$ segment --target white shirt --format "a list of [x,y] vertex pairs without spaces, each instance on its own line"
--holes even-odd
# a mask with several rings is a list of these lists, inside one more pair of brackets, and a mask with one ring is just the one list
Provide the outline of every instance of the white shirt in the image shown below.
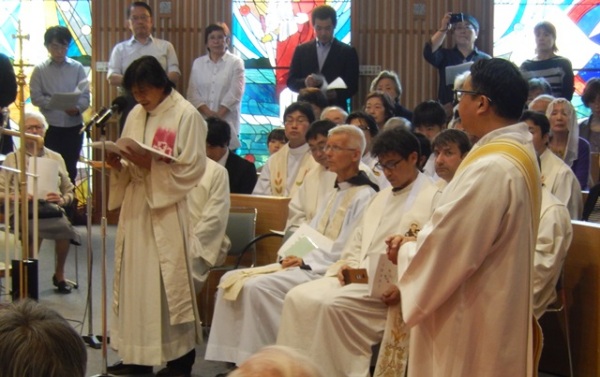
[[138,41],[132,36],[129,40],[123,41],[119,43],[113,48],[109,62],[107,78],[110,78],[113,74],[124,75],[126,70],[132,62],[143,56],[152,56],[156,58],[167,73],[174,72],[180,73],[178,59],[174,47],[170,42],[149,36],[147,43],[143,44]]

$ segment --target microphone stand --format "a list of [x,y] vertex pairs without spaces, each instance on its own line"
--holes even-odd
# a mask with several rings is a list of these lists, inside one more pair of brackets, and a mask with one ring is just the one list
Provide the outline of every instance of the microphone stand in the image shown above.
[[107,273],[106,268],[106,240],[107,218],[106,183],[106,127],[104,123],[99,123],[98,125],[100,129],[101,153],[101,209],[102,213],[101,224],[102,254],[101,260],[102,264],[102,298],[101,302],[102,310],[102,368],[101,373],[91,377],[111,377],[112,375],[108,374],[107,369],[107,296],[106,277]]
[[87,140],[87,154],[90,158],[86,167],[87,181],[86,204],[87,245],[87,264],[88,280],[87,303],[88,325],[88,335],[82,337],[85,343],[90,347],[94,349],[101,349],[101,344],[97,336],[93,334],[93,298],[92,300],[93,291],[92,287],[93,283],[93,260],[92,237],[92,200],[91,179],[93,171],[93,167],[91,165],[91,132],[88,128],[81,131],[85,131]]

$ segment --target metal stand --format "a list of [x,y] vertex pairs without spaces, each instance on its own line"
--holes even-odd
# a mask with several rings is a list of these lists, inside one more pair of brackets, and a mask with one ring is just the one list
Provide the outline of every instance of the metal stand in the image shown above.
[[113,376],[107,373],[107,296],[106,277],[107,273],[106,268],[106,237],[107,221],[106,180],[106,134],[105,125],[101,124],[97,124],[100,128],[101,138],[100,137],[101,145],[101,201],[102,212],[101,225],[102,253],[101,259],[102,265],[102,293],[101,297],[102,317],[102,336],[101,340],[102,358],[102,369],[101,373],[91,377],[108,377]]
[[[92,287],[93,281],[93,256],[91,230],[92,228],[92,199],[91,180],[93,169],[89,162],[86,166],[87,182],[86,205],[87,235],[87,265],[88,281],[87,302],[88,326],[88,335],[82,337],[85,343],[92,348],[97,349],[101,349],[101,342],[96,335],[93,334],[93,291]],[[91,133],[85,129],[88,142],[87,151],[89,156],[91,156]]]

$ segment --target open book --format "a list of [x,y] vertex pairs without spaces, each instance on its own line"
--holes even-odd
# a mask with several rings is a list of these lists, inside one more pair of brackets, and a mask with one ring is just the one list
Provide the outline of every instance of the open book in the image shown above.
[[278,255],[282,257],[293,256],[302,258],[313,250],[318,249],[325,251],[331,250],[333,243],[333,241],[329,239],[307,224],[305,223],[300,226],[288,239],[281,247],[279,250]]
[[89,81],[86,79],[84,79],[79,82],[77,86],[73,92],[65,93],[55,93],[51,96],[48,108],[55,110],[66,110],[76,108],[80,97],[83,92],[87,90],[89,86]]
[[[178,161],[176,158],[159,150],[147,145],[141,143],[131,138],[127,137],[119,138],[116,142],[110,141],[106,141],[106,150],[109,152],[115,153],[123,157],[123,152],[127,152],[128,149],[140,154],[144,153],[144,151],[151,153],[155,159],[161,159],[165,160],[169,162],[173,162]],[[97,141],[90,144],[93,147],[98,149],[102,148],[102,141]]]

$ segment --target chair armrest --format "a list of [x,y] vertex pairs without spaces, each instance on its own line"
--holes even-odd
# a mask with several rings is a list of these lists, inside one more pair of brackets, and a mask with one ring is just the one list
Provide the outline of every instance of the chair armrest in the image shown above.
[[[278,237],[283,238],[283,235],[282,235],[278,233],[270,232],[257,236],[248,243],[244,248],[238,257],[235,267],[235,269],[238,269],[242,259],[245,253],[253,247],[257,242],[270,237]],[[257,263],[254,259],[253,264]]]

